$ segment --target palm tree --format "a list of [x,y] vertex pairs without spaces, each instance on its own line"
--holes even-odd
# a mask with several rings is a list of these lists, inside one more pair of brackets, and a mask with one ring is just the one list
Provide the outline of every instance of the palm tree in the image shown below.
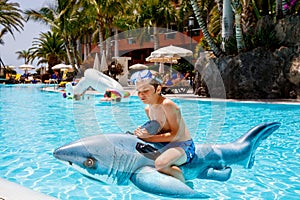
[[219,47],[217,47],[212,38],[207,29],[206,24],[203,19],[201,15],[201,12],[198,5],[197,0],[190,0],[193,10],[199,25],[202,32],[204,36],[204,37],[208,43],[208,44],[212,50],[215,55],[215,56],[220,57],[218,56],[222,55],[222,52]]
[[77,56],[77,50],[74,46],[74,41],[76,42],[78,37],[80,37],[80,34],[78,34],[78,31],[83,24],[80,20],[82,18],[80,15],[80,9],[79,9],[81,5],[75,0],[71,0],[67,1],[63,0],[57,0],[56,4],[51,7],[43,7],[38,11],[32,10],[26,10],[25,13],[28,19],[30,19],[44,23],[50,26],[52,31],[59,33],[60,37],[63,38],[66,51],[68,56],[68,60],[72,65],[75,71],[77,70],[74,63],[78,60],[76,54]]
[[232,3],[232,10],[234,11],[235,17],[235,26],[236,36],[237,46],[238,52],[240,52],[245,49],[245,44],[243,39],[243,35],[241,23],[242,4],[241,6],[240,0],[233,0]]
[[124,15],[128,6],[126,5],[130,4],[130,1],[124,0],[106,0],[102,1],[102,7],[105,11],[104,13],[104,17],[106,25],[105,27],[106,31],[106,38],[105,36],[106,42],[106,58],[110,61],[112,56],[111,53],[111,41],[112,31],[115,30],[115,37],[119,36],[118,35],[117,33],[119,29],[123,28],[122,25],[124,25],[118,22],[122,21],[125,17],[122,15]]
[[1,38],[9,31],[5,28],[3,28],[0,32],[0,44],[3,45],[4,45],[4,40]]
[[[84,10],[88,10],[90,12],[90,16],[96,18],[94,19],[97,26],[97,33],[93,33],[96,34],[98,33],[98,36],[100,51],[101,56],[105,50],[104,47],[104,37],[105,31],[104,33],[105,27],[105,16],[104,18],[105,9],[102,4],[102,1],[96,0],[87,0],[83,1],[83,6]],[[93,20],[92,18],[91,20]]]
[[276,19],[281,19],[283,16],[283,7],[282,0],[276,0]]
[[9,32],[14,38],[14,34],[13,31],[15,30],[19,32],[22,30],[23,30],[24,24],[23,26],[24,19],[21,14],[22,14],[22,12],[19,8],[19,4],[17,3],[9,3],[8,0],[3,0],[1,1],[0,2],[0,25],[3,26],[5,30],[1,30],[2,34],[4,32]]
[[171,4],[169,0],[141,0],[137,2],[139,6],[139,7],[137,11],[139,14],[137,19],[137,23],[138,23],[140,27],[153,27],[154,46],[154,50],[158,49],[159,47],[159,38],[157,29],[160,25],[164,25],[172,21],[176,21],[177,17],[175,7]]
[[[115,20],[119,17],[125,17],[121,15],[123,14],[127,4],[128,4],[127,0],[84,0],[86,1],[82,1],[82,7],[85,13],[89,14],[89,20],[91,24],[90,24],[93,28],[97,27],[96,32],[95,30],[93,34],[94,38],[97,34],[98,35],[98,39],[100,50],[100,56],[102,56],[106,49],[107,54],[110,52],[110,37],[112,34],[112,29],[113,27],[118,28],[115,23]],[[110,59],[111,55],[106,55],[108,56],[106,57]],[[106,45],[104,42],[107,38]]]
[[224,52],[225,50],[225,43],[232,35],[233,37],[233,17],[231,5],[231,0],[225,0],[223,1],[222,18],[222,48]]
[[256,18],[255,11],[256,13],[255,8],[257,6],[252,3],[252,0],[243,0],[242,3],[242,11],[241,16],[242,16],[241,20],[243,33],[247,34],[253,32],[256,25],[257,21],[259,18]]
[[49,31],[46,33],[42,33],[39,38],[35,38],[34,42],[33,40],[33,46],[28,50],[30,51],[33,58],[38,58],[39,60],[37,64],[46,63],[48,64],[49,72],[53,66],[62,62],[66,62],[67,61],[67,57],[65,49],[64,41],[63,40],[59,35],[59,33],[53,33]]
[[31,61],[33,61],[32,59],[32,55],[29,50],[19,50],[21,51],[17,51],[16,54],[18,54],[17,60],[18,59],[24,59],[24,63],[27,64]]

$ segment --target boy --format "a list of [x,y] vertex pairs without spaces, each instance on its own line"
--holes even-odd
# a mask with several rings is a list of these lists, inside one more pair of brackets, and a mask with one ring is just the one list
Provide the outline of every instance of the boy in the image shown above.
[[195,156],[195,147],[180,111],[179,107],[171,100],[161,96],[161,90],[162,88],[159,82],[154,79],[146,79],[138,80],[136,83],[136,87],[138,92],[138,96],[144,104],[148,104],[145,109],[146,114],[150,120],[156,120],[160,125],[159,133],[152,135],[148,133],[146,129],[138,127],[134,132],[136,136],[145,141],[154,143],[157,142],[162,143],[165,145],[164,149],[166,149],[155,161],[155,168],[160,172],[173,176],[183,182],[186,182],[182,172],[178,166],[189,162]]

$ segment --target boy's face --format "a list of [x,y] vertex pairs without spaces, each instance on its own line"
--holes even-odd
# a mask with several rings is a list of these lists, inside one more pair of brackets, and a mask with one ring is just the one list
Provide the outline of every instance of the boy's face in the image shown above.
[[154,98],[156,94],[156,90],[155,90],[154,86],[146,82],[141,81],[141,82],[136,83],[136,88],[138,92],[138,96],[141,100],[143,103],[147,104],[151,104],[153,102],[153,98]]

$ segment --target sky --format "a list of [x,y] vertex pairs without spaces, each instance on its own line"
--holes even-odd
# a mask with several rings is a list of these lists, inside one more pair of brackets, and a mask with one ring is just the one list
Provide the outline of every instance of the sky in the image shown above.
[[[4,45],[0,45],[0,55],[5,65],[15,66],[17,67],[24,64],[24,59],[17,59],[18,55],[14,52],[25,50],[28,50],[32,45],[34,38],[38,38],[42,32],[46,32],[50,29],[45,25],[38,22],[30,21],[24,24],[24,30],[20,32],[14,31],[15,40],[10,34],[3,35]],[[42,7],[46,6],[50,3],[56,0],[9,0],[10,3],[19,3],[21,10],[30,9],[38,10]],[[36,67],[41,67],[36,65],[36,61],[32,64]]]

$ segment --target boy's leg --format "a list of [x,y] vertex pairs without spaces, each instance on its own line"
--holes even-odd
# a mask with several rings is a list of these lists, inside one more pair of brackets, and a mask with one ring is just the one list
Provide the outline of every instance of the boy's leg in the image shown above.
[[185,179],[180,168],[178,166],[183,164],[186,162],[187,158],[185,152],[182,148],[178,147],[174,147],[176,148],[171,148],[163,152],[155,161],[155,166],[158,171],[172,176],[178,179],[183,182],[185,182]]

